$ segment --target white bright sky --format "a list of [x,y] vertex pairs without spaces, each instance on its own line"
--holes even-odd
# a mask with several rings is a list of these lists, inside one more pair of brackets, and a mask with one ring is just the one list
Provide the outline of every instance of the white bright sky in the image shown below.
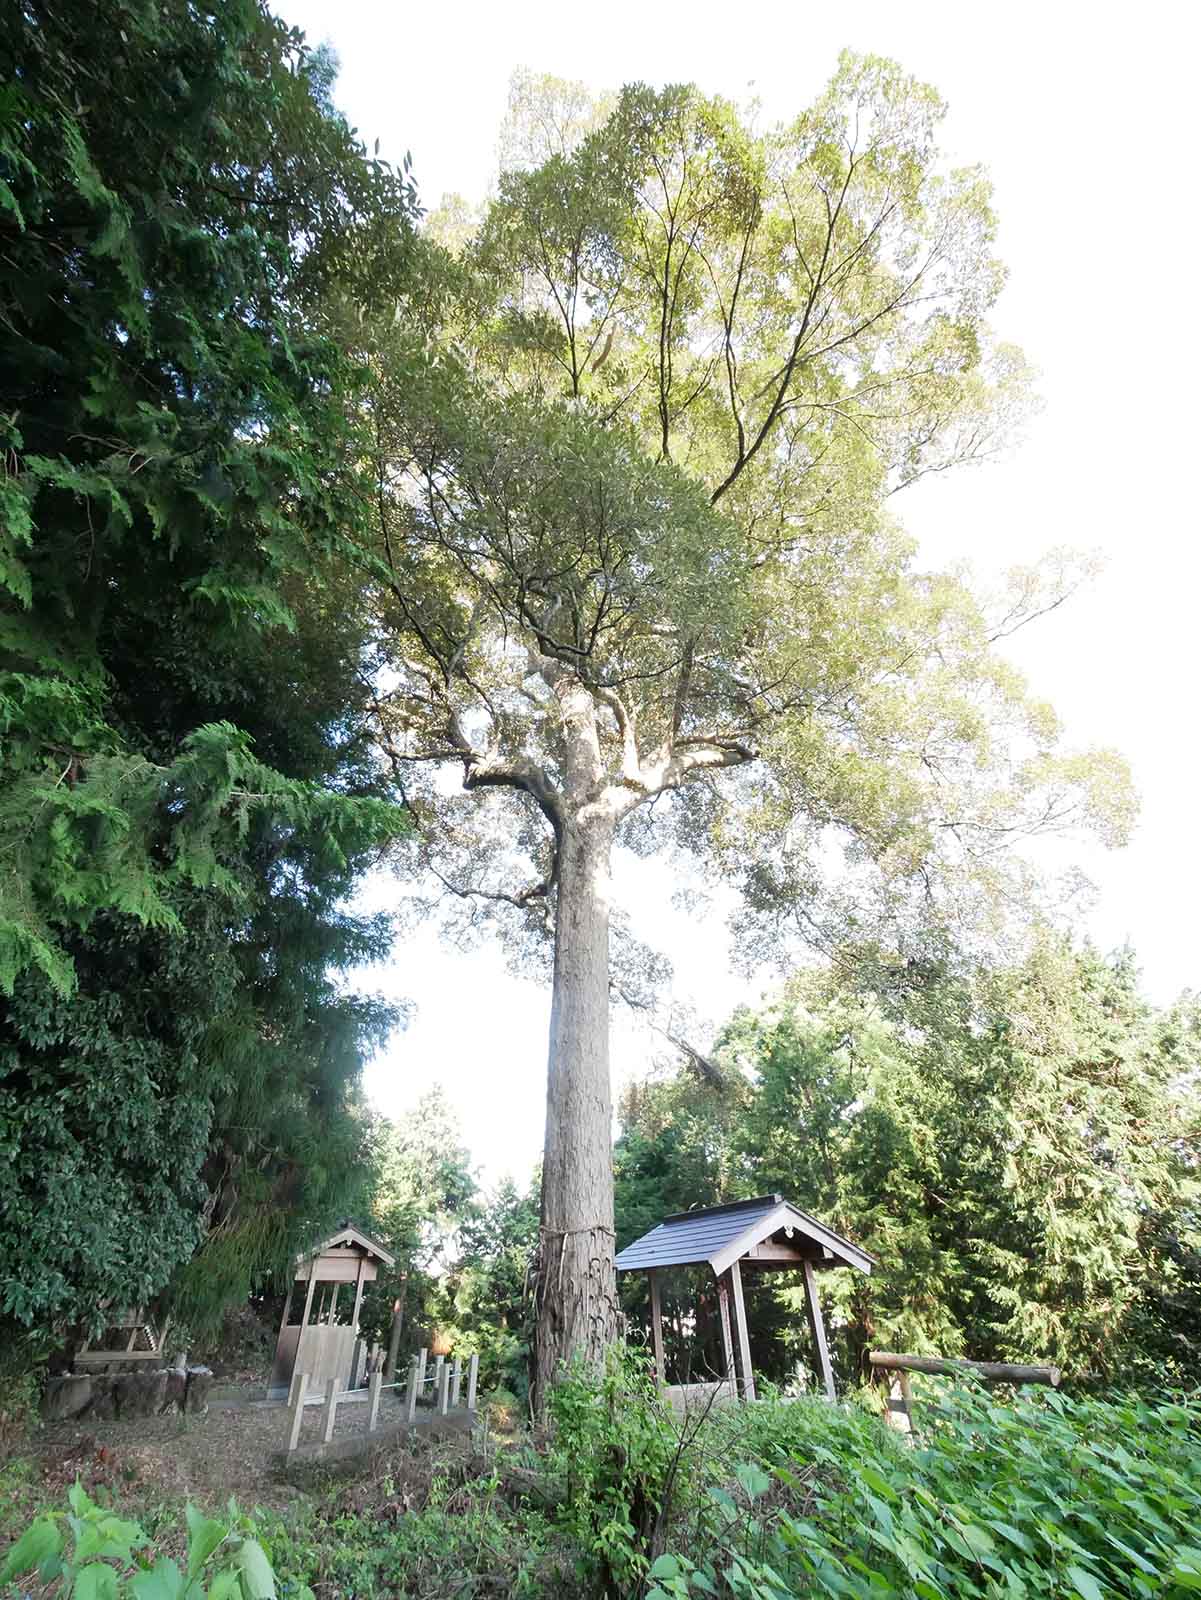
[[[1013,642],[1012,654],[1063,716],[1071,743],[1115,745],[1131,759],[1143,804],[1136,837],[1125,851],[1074,850],[1100,893],[1084,929],[1105,947],[1134,943],[1151,997],[1163,1003],[1201,980],[1197,931],[1201,870],[1197,847],[1199,555],[1196,496],[1197,368],[1195,110],[1199,12],[1191,5],[1013,0],[1008,6],[864,0],[847,7],[770,2],[750,6],[611,0],[604,7],[544,3],[399,5],[395,0],[275,0],[312,43],[331,42],[342,63],[335,97],[366,142],[396,163],[410,150],[424,205],[452,191],[477,200],[489,189],[510,74],[520,65],[608,89],[629,81],[695,81],[706,91],[762,100],[765,121],[794,115],[822,88],[843,46],[892,56],[938,88],[951,105],[942,141],[950,157],[990,168],[1001,222],[1000,253],[1011,273],[993,323],[1040,368],[1045,409],[1012,459],[920,486],[897,505],[928,564],[965,560],[989,574],[1061,545],[1101,550],[1107,566],[1090,590]],[[369,1069],[367,1086],[380,1109],[395,1116],[441,1081],[486,1178],[528,1175],[542,1144],[548,994],[509,977],[495,948],[464,956],[441,948],[433,931],[396,949],[394,968],[367,981],[417,1003],[413,1020]],[[770,974],[749,985],[729,973],[722,916],[686,919],[667,906],[673,885],[661,869],[619,867],[615,889],[644,937],[671,950],[679,995],[712,1024],[771,986]],[[654,1037],[619,1019],[613,1046],[617,1084],[659,1053]],[[375,883],[369,898],[387,904],[400,886]]]

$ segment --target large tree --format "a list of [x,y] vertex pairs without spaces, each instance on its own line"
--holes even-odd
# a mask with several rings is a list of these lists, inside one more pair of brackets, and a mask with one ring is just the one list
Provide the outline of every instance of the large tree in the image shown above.
[[336,334],[350,303],[402,280],[414,203],[408,184],[369,158],[329,103],[330,68],[257,1],[29,0],[0,18],[0,723],[0,1315],[44,1327],[150,1299],[174,1278],[183,1312],[197,1321],[353,1199],[365,1131],[357,1100],[358,1064],[391,1016],[341,987],[334,970],[382,953],[383,929],[346,915],[345,896],[401,814],[368,740],[362,680],[372,667],[362,579],[347,559],[355,516],[357,370]]
[[[834,909],[820,881],[833,844],[843,843],[857,895],[875,885],[880,938],[916,914],[972,917],[1001,879],[1005,847],[1025,832],[1089,819],[1120,831],[1126,802],[1120,763],[1062,755],[1054,718],[992,650],[994,640],[1058,597],[1028,573],[995,615],[953,577],[922,573],[888,508],[891,492],[924,474],[987,455],[1023,407],[1022,359],[993,339],[985,319],[1001,283],[987,185],[979,170],[947,171],[935,148],[939,98],[884,60],[847,58],[814,107],[769,132],[693,88],[626,88],[607,117],[590,117],[576,95],[505,143],[527,163],[505,173],[473,239],[431,266],[420,328],[397,318],[377,352],[377,556],[389,568],[380,613],[392,665],[378,692],[384,745],[428,840],[423,862],[461,902],[552,929],[554,955],[538,1296],[538,1391],[575,1350],[595,1355],[617,1328],[610,1139],[610,864],[615,842],[707,849],[746,891],[752,912],[789,913],[826,933]],[[439,769],[460,770],[459,794]]]

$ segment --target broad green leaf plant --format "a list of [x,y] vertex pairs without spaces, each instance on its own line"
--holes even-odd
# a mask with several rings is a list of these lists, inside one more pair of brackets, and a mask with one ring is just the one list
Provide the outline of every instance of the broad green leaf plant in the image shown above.
[[[0,1586],[33,1574],[43,1584],[57,1582],[64,1600],[234,1600],[274,1600],[278,1590],[270,1559],[255,1535],[255,1524],[230,1501],[225,1518],[209,1518],[192,1505],[187,1506],[188,1551],[185,1569],[166,1555],[151,1562],[145,1551],[148,1542],[139,1525],[94,1502],[77,1481],[68,1494],[69,1510],[40,1515],[13,1545],[0,1566]],[[298,1600],[313,1600],[312,1591],[305,1586],[298,1591]]]

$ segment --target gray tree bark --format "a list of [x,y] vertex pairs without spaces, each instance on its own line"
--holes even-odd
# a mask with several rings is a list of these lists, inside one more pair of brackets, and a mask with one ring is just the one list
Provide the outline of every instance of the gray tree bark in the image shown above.
[[566,789],[556,892],[555,949],[548,1061],[547,1115],[542,1184],[541,1227],[536,1279],[535,1410],[541,1415],[550,1389],[574,1354],[595,1363],[618,1334],[619,1312],[615,1271],[609,1030],[609,950],[610,860],[617,814],[613,796],[604,789],[592,696],[572,682],[556,686],[567,746]]

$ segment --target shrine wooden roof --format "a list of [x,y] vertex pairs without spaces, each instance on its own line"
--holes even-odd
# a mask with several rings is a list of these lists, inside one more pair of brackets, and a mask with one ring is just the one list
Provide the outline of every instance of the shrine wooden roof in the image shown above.
[[870,1275],[877,1258],[776,1194],[719,1206],[693,1210],[669,1216],[618,1254],[616,1264],[619,1271],[644,1271],[657,1268],[707,1263],[719,1277],[736,1259],[752,1266],[783,1268],[809,1261],[817,1268],[845,1265]]

